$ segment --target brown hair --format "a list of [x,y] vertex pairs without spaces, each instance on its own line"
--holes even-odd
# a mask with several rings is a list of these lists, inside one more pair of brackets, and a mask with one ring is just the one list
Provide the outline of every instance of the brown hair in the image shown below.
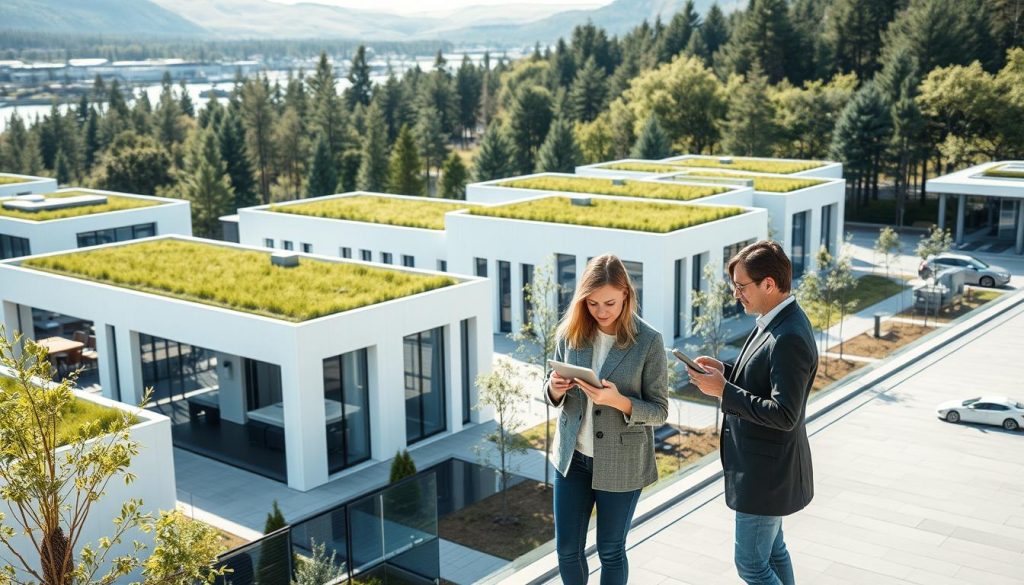
[[590,345],[598,327],[597,323],[586,306],[587,297],[595,291],[606,285],[610,285],[625,292],[622,311],[615,323],[616,333],[616,347],[625,347],[634,343],[637,337],[637,328],[634,319],[637,309],[637,295],[625,267],[619,258],[611,254],[604,254],[590,260],[579,281],[571,302],[559,324],[557,332],[558,338],[566,340],[568,347],[581,348]]
[[786,293],[790,291],[792,279],[792,266],[791,261],[777,242],[769,240],[761,240],[745,247],[729,260],[728,267],[729,278],[733,277],[735,266],[741,264],[753,281],[758,283],[769,277],[773,279],[780,291]]

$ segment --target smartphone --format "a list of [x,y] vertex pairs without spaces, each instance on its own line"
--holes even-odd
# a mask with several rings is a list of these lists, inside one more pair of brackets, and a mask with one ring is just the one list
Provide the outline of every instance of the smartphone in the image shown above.
[[674,356],[685,364],[690,368],[699,373],[705,375],[709,373],[707,370],[694,361],[688,356],[677,349],[672,348],[671,352]]

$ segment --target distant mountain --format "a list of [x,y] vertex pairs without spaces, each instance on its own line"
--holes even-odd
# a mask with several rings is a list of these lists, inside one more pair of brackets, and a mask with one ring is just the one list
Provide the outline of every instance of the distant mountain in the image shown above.
[[205,34],[204,28],[147,0],[1,0],[0,5],[0,30],[27,30],[57,33],[108,34],[116,35],[120,34],[136,36],[189,36]]

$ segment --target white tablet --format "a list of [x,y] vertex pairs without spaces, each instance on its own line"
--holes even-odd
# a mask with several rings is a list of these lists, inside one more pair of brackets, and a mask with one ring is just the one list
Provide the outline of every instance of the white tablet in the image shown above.
[[597,375],[592,369],[549,359],[547,362],[548,367],[557,372],[563,377],[569,379],[580,379],[595,387],[603,387]]

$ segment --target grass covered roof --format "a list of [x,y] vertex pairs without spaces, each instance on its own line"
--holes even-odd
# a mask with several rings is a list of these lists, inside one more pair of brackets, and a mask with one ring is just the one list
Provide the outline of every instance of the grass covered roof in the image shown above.
[[290,214],[409,227],[437,230],[444,230],[444,215],[449,212],[467,208],[473,204],[426,198],[413,199],[386,197],[371,195],[356,195],[352,196],[320,200],[315,199],[295,204],[270,206],[270,211]]
[[682,201],[694,200],[728,191],[728,187],[688,185],[584,177],[568,176],[544,176],[500,181],[496,186],[548,191],[620,196],[655,199],[666,199]]
[[44,221],[91,215],[95,214],[162,205],[163,201],[126,197],[94,192],[73,190],[47,194],[43,195],[49,199],[57,199],[75,196],[92,195],[100,195],[106,197],[106,203],[71,207],[65,209],[34,211],[36,212],[6,209],[0,205],[0,217],[8,217],[36,221]]
[[298,266],[289,268],[271,266],[270,252],[254,251],[207,243],[169,239],[128,244],[25,260],[22,266],[168,297],[294,322],[299,322],[400,298],[455,284],[457,280],[444,276],[431,276],[346,262],[335,262],[301,257]]

